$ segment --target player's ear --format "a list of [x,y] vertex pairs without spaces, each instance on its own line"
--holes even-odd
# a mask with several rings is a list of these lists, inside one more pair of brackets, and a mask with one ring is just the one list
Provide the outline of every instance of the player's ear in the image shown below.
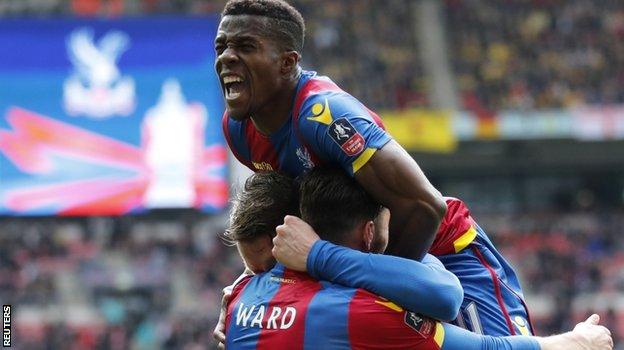
[[291,76],[297,72],[297,68],[299,61],[301,57],[297,51],[287,51],[282,53],[281,62],[281,72],[282,76],[287,77]]
[[365,251],[370,252],[372,249],[373,242],[375,231],[375,225],[373,221],[367,221],[364,225],[362,231],[362,235],[363,245],[365,249]]

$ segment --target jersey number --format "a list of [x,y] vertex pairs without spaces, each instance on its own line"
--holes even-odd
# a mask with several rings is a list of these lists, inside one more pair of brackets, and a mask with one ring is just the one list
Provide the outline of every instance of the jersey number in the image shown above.
[[[462,328],[470,330],[475,333],[483,335],[484,334],[482,325],[479,318],[478,313],[477,307],[475,302],[470,302],[462,312],[460,312],[457,318],[457,324]],[[464,311],[467,317],[467,320],[464,319]]]

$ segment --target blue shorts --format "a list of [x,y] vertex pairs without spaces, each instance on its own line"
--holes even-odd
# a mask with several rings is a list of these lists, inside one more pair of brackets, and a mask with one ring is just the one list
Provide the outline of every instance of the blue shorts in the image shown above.
[[454,273],[459,279],[464,289],[464,297],[459,316],[453,323],[475,333],[494,336],[523,335],[534,335],[534,332],[518,279],[515,272],[510,265],[496,249],[483,230],[475,224],[477,232],[476,238],[459,253],[437,256],[448,270]]

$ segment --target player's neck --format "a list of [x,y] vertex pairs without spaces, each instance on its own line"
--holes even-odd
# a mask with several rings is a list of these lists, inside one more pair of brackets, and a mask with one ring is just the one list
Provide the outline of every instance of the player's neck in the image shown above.
[[287,121],[290,117],[293,106],[294,100],[297,90],[298,78],[288,83],[287,87],[278,92],[275,97],[271,99],[272,102],[268,103],[256,113],[251,118],[257,130],[263,134],[270,135],[279,130]]

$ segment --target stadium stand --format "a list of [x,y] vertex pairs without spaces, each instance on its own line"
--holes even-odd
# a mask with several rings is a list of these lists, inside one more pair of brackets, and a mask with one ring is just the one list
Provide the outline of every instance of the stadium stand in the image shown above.
[[[617,1],[600,2],[579,0],[567,1],[481,1],[446,0],[444,10],[455,77],[465,109],[487,108],[491,110],[512,109],[560,108],[586,104],[611,104],[624,102],[624,93],[619,88],[624,81],[624,4]],[[329,75],[344,88],[373,107],[386,109],[428,106],[427,85],[416,47],[417,37],[412,27],[414,3],[407,0],[378,1],[368,0],[363,1],[297,0],[291,2],[299,8],[306,19],[308,31],[306,48],[304,52],[304,65]],[[0,3],[0,16],[7,17],[28,15],[49,16],[69,12],[79,16],[118,16],[126,14],[212,14],[220,11],[225,1],[193,0],[166,1],[162,0],[82,0],[78,1],[46,0],[6,0]]]
[[11,304],[21,313],[17,321],[16,347],[24,349],[100,349],[203,348],[212,341],[212,329],[218,315],[222,287],[232,281],[243,268],[238,256],[220,240],[217,232],[223,232],[200,220],[186,225],[179,222],[151,222],[136,218],[94,218],[87,220],[66,220],[42,219],[35,223],[18,220],[5,220],[0,231],[1,260],[0,269],[0,299],[6,304]]
[[561,108],[585,104],[612,104],[624,102],[624,94],[620,88],[624,80],[624,46],[622,39],[624,35],[624,3],[616,1],[601,2],[580,0],[564,1],[480,1],[446,0],[446,15],[452,51],[452,60],[459,88],[463,94],[464,106],[469,109],[476,103],[493,110],[511,109]]

